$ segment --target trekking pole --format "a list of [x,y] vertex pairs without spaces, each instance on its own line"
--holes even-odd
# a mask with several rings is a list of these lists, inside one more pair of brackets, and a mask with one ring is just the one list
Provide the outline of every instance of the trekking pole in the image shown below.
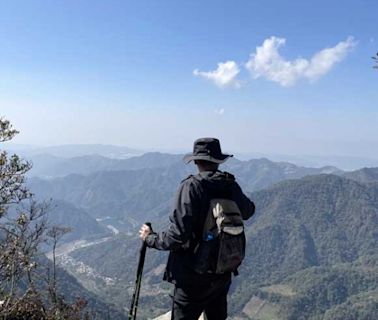
[[[130,307],[128,320],[135,320],[137,312],[139,297],[140,290],[142,278],[143,269],[144,265],[146,250],[147,246],[144,240],[143,242],[140,249],[140,255],[137,270],[136,278],[133,296],[132,299],[131,307]],[[150,222],[146,222],[145,224],[149,227],[150,227],[152,233],[152,227]]]

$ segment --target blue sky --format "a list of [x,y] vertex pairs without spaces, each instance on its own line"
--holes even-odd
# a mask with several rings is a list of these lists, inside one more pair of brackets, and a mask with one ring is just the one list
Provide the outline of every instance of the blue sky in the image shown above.
[[233,152],[248,152],[325,155],[347,155],[378,158],[378,72],[372,69],[373,62],[370,57],[378,51],[377,1],[138,1],[56,0],[0,1],[0,114],[10,119],[21,132],[14,142],[38,145],[77,143],[101,143],[125,145],[144,149],[179,150],[190,148],[194,139],[200,136],[218,136],[227,150]]

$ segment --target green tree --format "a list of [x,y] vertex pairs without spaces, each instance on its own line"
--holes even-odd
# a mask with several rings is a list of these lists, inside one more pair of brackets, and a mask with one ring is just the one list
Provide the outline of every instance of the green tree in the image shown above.
[[[43,207],[38,207],[37,203],[32,199],[32,195],[25,186],[25,174],[32,168],[30,163],[21,159],[16,155],[9,156],[5,150],[0,152],[0,237],[1,241],[0,246],[0,294],[2,294],[4,299],[2,305],[3,309],[11,305],[15,295],[19,280],[26,274],[31,288],[33,285],[33,280],[31,274],[35,265],[34,261],[35,255],[43,233],[46,227],[45,222],[42,218],[44,211]],[[19,132],[13,128],[9,121],[0,118],[0,142],[4,142],[12,139]],[[29,200],[29,208],[26,208],[22,202]],[[12,211],[11,215],[8,211]]]
[[[45,214],[49,204],[37,202],[26,186],[26,174],[31,168],[31,163],[15,155],[10,155],[3,149],[0,153],[0,319],[14,320],[19,319],[80,319],[88,317],[83,313],[86,303],[83,299],[79,299],[73,304],[66,303],[63,297],[57,294],[57,282],[55,258],[55,251],[58,241],[63,234],[69,231],[67,228],[54,226],[50,229],[48,228]],[[53,250],[54,254],[52,279],[48,273],[47,289],[42,288],[40,278],[41,270],[39,263],[42,254],[39,249],[42,242],[46,242],[49,237],[53,239]],[[0,143],[11,140],[18,133],[6,119],[0,117]]]
[[[16,155],[8,156],[8,154],[5,150],[0,152],[0,219],[5,214],[10,204],[17,204],[26,199],[31,198],[31,195],[25,186],[25,175],[31,168],[31,164],[28,162],[21,159]],[[2,118],[0,118],[0,143],[10,140],[19,132],[13,128],[9,121]]]

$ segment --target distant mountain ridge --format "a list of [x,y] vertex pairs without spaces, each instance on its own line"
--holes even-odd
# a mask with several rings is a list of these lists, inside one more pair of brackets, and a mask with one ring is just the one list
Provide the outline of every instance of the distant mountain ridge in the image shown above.
[[110,158],[98,155],[86,155],[70,158],[61,158],[47,154],[41,154],[31,157],[33,165],[30,175],[46,178],[62,177],[71,174],[80,174],[85,175],[100,171],[138,170],[139,169],[165,167],[173,164],[179,162],[182,156],[180,155],[175,155],[153,152],[131,157],[126,159],[118,159]]
[[[48,177],[48,178],[61,177],[66,175],[75,173],[84,175],[100,171],[135,170],[149,168],[160,168],[175,165],[188,166],[182,162],[183,155],[177,154],[171,154],[156,152],[149,152],[141,155],[133,156],[127,159],[114,159],[96,155],[86,155],[78,157],[68,158],[61,158],[47,154],[41,154],[31,157],[33,165],[31,176]],[[293,177],[302,176],[306,174],[332,173],[343,172],[337,168],[330,166],[319,168],[310,168],[298,166],[287,162],[274,162],[266,158],[254,159],[243,161],[232,158],[221,166],[224,170],[241,172],[248,170],[250,171],[259,169],[264,170],[271,169],[274,176]]]
[[[106,164],[107,170],[92,172],[86,175],[78,174],[72,174],[65,176],[46,180],[38,178],[29,179],[33,191],[39,198],[51,198],[68,202],[88,212],[92,217],[100,219],[107,217],[120,218],[126,224],[125,231],[130,225],[130,219],[140,222],[146,217],[158,216],[167,214],[180,181],[189,175],[195,173],[195,166],[184,164],[180,155],[173,155],[157,153],[148,153],[141,156],[123,160],[117,160],[101,158]],[[318,169],[299,167],[289,163],[276,163],[266,159],[255,159],[247,161],[240,161],[236,159],[232,159],[220,168],[232,172],[245,191],[250,192],[262,189],[283,180],[298,178],[308,175],[333,172],[340,173],[341,171],[336,168],[328,167]],[[80,158],[80,166],[74,168],[96,168],[91,161],[97,162],[99,158],[97,156],[84,159]],[[68,160],[77,164],[78,158]],[[115,170],[121,167],[128,170]],[[71,167],[65,166],[66,170]]]
[[[27,157],[44,154],[57,157],[66,158],[78,157],[88,155],[97,155],[111,158],[124,159],[128,158],[132,156],[139,155],[143,153],[142,151],[127,147],[123,146],[108,145],[100,144],[69,144],[67,145],[61,145],[45,147],[21,146],[14,146],[15,152],[20,155]],[[12,151],[12,145],[5,145],[5,149]]]
[[289,179],[296,179],[301,178],[307,175],[315,175],[324,173],[329,174],[341,174],[343,171],[335,167],[329,166],[318,168],[310,168],[297,166],[291,163],[285,162],[274,162],[266,158],[252,159],[248,161],[240,161],[233,158],[224,164],[224,170],[234,173],[242,187],[250,192],[268,187],[278,182]]
[[147,216],[158,216],[166,213],[178,184],[189,172],[182,171],[182,168],[171,167],[163,170],[157,169],[145,169],[125,171],[101,171],[86,176],[78,175],[70,175],[65,177],[48,180],[44,180],[37,178],[30,179],[30,184],[31,188],[36,195],[41,198],[50,198],[67,201],[88,212],[91,216],[96,218],[115,217],[123,219],[135,219],[139,222]]
[[[46,147],[40,147],[29,145],[23,145],[8,143],[3,144],[6,149],[28,158],[42,154],[64,158],[71,158],[92,155],[96,155],[116,159],[125,159],[134,156],[139,156],[147,151],[121,146],[102,144],[83,144],[61,145]],[[332,166],[340,168],[343,170],[356,170],[363,167],[378,167],[378,159],[349,156],[330,155],[326,156],[308,155],[265,154],[256,152],[240,153],[236,152],[237,158],[244,160],[252,159],[267,158],[275,162],[289,162],[301,167],[313,167],[318,168],[326,166]],[[178,150],[170,151],[170,153],[179,153],[186,152],[181,150],[190,150],[188,148]],[[157,148],[155,151],[159,151]]]
[[377,183],[378,181],[378,167],[376,168],[365,168],[367,167],[357,170],[353,171],[344,173],[343,176],[356,181],[363,183]]

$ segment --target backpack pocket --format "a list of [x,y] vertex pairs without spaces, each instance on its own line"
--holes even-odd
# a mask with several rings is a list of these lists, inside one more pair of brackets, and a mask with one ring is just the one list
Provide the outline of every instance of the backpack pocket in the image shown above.
[[215,263],[218,252],[217,252],[219,240],[220,239],[214,238],[206,241],[200,241],[194,251],[193,257],[194,261],[193,265],[196,272],[202,274],[207,273],[215,269]]
[[219,236],[219,248],[217,261],[216,268],[216,273],[221,274],[227,272],[234,272],[238,267],[241,263],[244,258],[245,254],[245,242],[246,242],[244,233],[242,228],[242,232],[236,235],[224,232],[221,232]]
[[211,199],[208,213],[206,217],[203,229],[202,238],[197,245],[194,250],[193,260],[194,270],[200,274],[209,273],[222,274],[228,272],[235,272],[245,256],[245,238],[243,222],[240,211],[237,205],[233,200],[220,198]]

